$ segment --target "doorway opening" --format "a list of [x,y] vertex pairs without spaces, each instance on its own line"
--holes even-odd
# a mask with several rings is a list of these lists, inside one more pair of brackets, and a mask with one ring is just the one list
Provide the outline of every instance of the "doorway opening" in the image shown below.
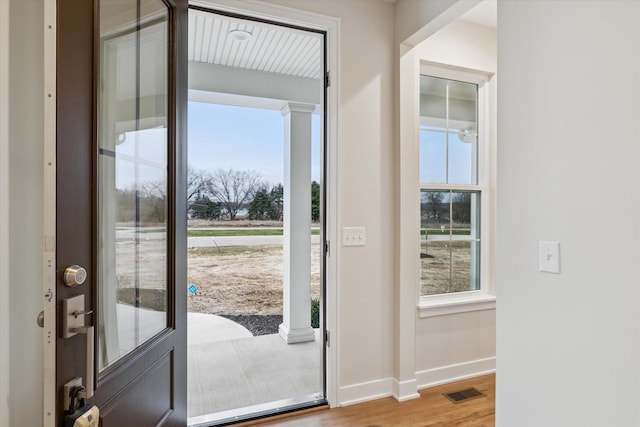
[[325,33],[192,6],[189,12],[189,70],[188,285],[188,418],[191,426],[222,424],[326,403],[324,327],[325,217],[324,183],[325,169]]

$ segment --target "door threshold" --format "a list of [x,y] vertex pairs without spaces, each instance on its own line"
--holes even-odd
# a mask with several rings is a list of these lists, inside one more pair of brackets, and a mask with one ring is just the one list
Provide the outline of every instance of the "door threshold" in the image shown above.
[[298,398],[286,399],[255,405],[199,416],[188,418],[188,427],[195,427],[225,426],[259,419],[311,408],[320,406],[327,405],[327,401],[325,397],[320,398],[315,394]]

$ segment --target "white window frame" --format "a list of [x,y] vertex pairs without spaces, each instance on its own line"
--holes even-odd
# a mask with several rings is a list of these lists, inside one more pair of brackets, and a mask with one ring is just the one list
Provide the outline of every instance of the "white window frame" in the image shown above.
[[[478,290],[432,295],[421,295],[419,273],[417,286],[419,299],[418,306],[420,318],[464,312],[495,309],[496,300],[493,283],[493,251],[494,241],[493,228],[495,211],[494,206],[494,198],[495,164],[493,160],[495,151],[495,130],[493,90],[492,74],[479,71],[450,67],[425,61],[420,61],[420,75],[459,81],[478,85],[477,109],[478,113],[477,164],[478,185],[442,184],[425,184],[418,182],[418,190],[454,191],[458,190],[473,191],[480,193],[480,285]],[[420,272],[421,265],[418,253],[417,258],[417,271]],[[419,177],[419,160],[414,163],[418,171],[417,176]],[[419,221],[416,225],[416,233],[420,232]],[[419,136],[417,142],[416,152],[419,152]],[[418,109],[418,136],[420,131]]]

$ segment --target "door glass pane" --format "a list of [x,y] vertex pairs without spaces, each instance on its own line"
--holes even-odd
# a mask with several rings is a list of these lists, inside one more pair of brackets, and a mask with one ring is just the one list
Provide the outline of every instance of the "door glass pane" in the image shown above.
[[167,181],[168,161],[168,78],[168,12],[162,0],[132,0],[110,1],[100,1],[100,49],[98,69],[98,183],[98,228],[98,354],[100,371],[106,368],[167,327],[168,285],[167,277],[168,255]]

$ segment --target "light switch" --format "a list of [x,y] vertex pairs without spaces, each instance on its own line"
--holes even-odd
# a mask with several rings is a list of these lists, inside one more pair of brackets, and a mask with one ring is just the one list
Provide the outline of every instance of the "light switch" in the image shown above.
[[366,232],[365,227],[343,227],[342,238],[343,236],[343,246],[364,246],[366,243]]
[[546,272],[560,274],[560,261],[559,242],[547,241],[540,241],[539,252],[539,268],[541,272]]

